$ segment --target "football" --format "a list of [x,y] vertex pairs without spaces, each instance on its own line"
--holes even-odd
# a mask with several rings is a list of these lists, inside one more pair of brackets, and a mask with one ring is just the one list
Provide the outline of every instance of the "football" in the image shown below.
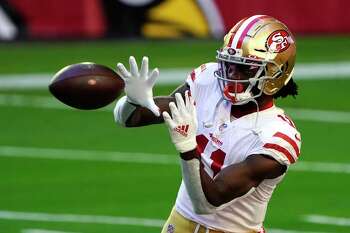
[[124,82],[115,71],[106,66],[89,62],[84,62],[82,63],[74,64],[64,67],[55,74],[49,85],[49,91],[60,101],[67,105],[78,109],[89,110],[101,108],[111,103],[122,93],[124,86]]

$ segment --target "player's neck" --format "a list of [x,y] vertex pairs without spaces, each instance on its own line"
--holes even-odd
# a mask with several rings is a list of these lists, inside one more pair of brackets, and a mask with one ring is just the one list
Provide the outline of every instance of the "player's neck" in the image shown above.
[[[248,102],[247,104],[241,105],[232,105],[231,110],[231,115],[236,118],[239,118],[243,116],[257,111],[257,108],[256,103],[252,102]],[[259,111],[261,111],[269,108],[273,106],[274,102],[273,97],[271,96],[264,95],[256,99],[259,106]]]

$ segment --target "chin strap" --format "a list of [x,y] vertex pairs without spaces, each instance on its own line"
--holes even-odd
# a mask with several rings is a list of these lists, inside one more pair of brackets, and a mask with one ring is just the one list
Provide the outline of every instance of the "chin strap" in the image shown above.
[[259,110],[259,105],[256,99],[252,99],[252,102],[254,102],[256,106],[257,109],[256,114],[254,126],[254,129],[256,129],[258,124],[259,113],[260,109]]

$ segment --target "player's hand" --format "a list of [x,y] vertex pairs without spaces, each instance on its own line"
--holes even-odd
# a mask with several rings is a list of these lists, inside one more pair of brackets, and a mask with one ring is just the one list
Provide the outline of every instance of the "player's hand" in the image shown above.
[[127,101],[141,106],[146,108],[153,112],[155,116],[160,116],[159,108],[155,103],[153,99],[153,87],[158,76],[159,76],[159,72],[158,68],[153,69],[153,71],[149,74],[148,57],[143,57],[141,67],[139,71],[135,58],[131,55],[129,59],[130,69],[130,73],[122,63],[118,63],[116,71],[125,82],[125,92],[127,97]]
[[193,100],[189,95],[189,91],[185,91],[185,103],[180,93],[175,93],[176,106],[174,102],[168,103],[171,111],[171,117],[167,111],[162,113],[165,122],[168,127],[172,142],[173,142],[176,148],[180,153],[184,153],[195,149],[197,145],[196,140],[197,122],[196,111]]

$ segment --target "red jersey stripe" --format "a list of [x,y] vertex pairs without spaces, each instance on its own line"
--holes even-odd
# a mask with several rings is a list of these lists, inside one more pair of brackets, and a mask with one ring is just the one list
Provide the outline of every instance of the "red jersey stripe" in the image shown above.
[[278,133],[274,134],[274,137],[278,137],[281,138],[290,144],[293,148],[297,156],[299,156],[300,152],[299,148],[298,147],[296,142],[288,136],[280,132],[276,132]]
[[211,167],[213,171],[213,176],[216,176],[217,173],[220,172],[221,169],[224,163],[225,157],[226,154],[221,150],[219,149],[215,151],[211,154],[211,157],[210,157],[213,161],[211,165]]
[[268,143],[267,142],[264,146],[264,148],[271,149],[278,151],[285,155],[290,162],[290,163],[294,163],[295,161],[295,160],[288,150],[276,144]]
[[197,150],[200,154],[203,153],[203,152],[209,141],[202,133],[201,135],[197,135],[196,138],[197,146]]
[[191,76],[191,80],[194,81],[196,77],[195,76],[195,71],[193,70],[190,75]]

